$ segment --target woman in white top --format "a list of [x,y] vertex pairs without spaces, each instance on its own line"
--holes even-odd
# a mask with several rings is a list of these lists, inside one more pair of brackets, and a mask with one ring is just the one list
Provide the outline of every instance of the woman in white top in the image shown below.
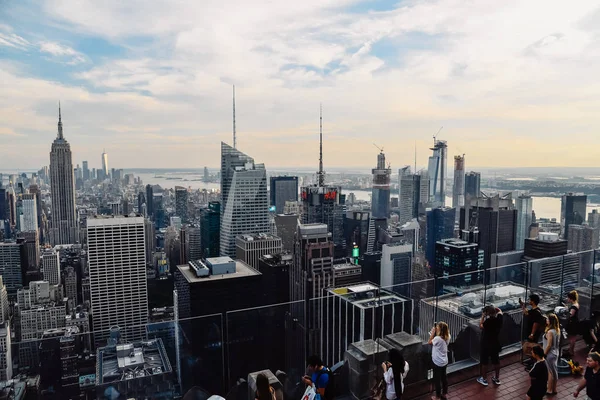
[[444,322],[438,322],[433,328],[430,333],[430,338],[428,343],[432,345],[433,376],[433,378],[436,390],[436,395],[432,396],[432,400],[446,400],[448,385],[446,373],[446,369],[448,362],[448,346],[450,339],[449,329],[447,324]]
[[408,373],[409,369],[409,364],[404,359],[400,351],[393,347],[390,351],[390,362],[383,363],[382,366],[384,373],[384,379],[386,383],[386,400],[401,400],[404,389],[404,380]]

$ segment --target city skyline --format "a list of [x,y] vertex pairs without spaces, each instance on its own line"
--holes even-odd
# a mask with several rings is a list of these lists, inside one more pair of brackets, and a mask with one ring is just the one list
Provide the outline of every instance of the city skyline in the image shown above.
[[[448,141],[448,156],[467,153],[467,171],[476,166],[594,166],[594,146],[600,141],[594,131],[597,97],[592,75],[600,63],[596,48],[595,28],[600,15],[591,1],[566,4],[544,2],[472,4],[458,2],[332,1],[277,5],[267,2],[229,2],[220,8],[192,4],[159,2],[143,7],[118,7],[115,2],[81,3],[71,1],[21,2],[4,5],[0,19],[1,73],[5,95],[0,101],[0,115],[5,123],[0,129],[0,168],[36,168],[47,163],[46,142],[53,137],[57,100],[63,102],[63,114],[76,164],[86,159],[94,165],[105,147],[113,165],[131,168],[170,167],[197,168],[197,155],[201,153],[204,165],[218,165],[219,141],[232,142],[231,88],[236,84],[236,122],[239,149],[265,161],[266,166],[318,166],[318,103],[323,102],[324,169],[352,165],[369,168],[374,153],[369,144],[374,141],[385,149],[393,170],[414,162],[413,146],[416,142],[419,165],[425,165],[434,133],[444,126],[437,138]],[[565,140],[574,135],[589,145],[568,151]],[[29,156],[26,162],[20,156],[26,147]]]

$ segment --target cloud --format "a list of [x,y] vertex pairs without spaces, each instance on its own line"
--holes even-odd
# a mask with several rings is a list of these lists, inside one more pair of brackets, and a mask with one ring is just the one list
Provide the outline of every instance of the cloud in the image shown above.
[[49,54],[59,59],[67,60],[65,62],[70,65],[74,65],[82,63],[86,61],[85,57],[80,53],[69,47],[56,42],[45,41],[39,43],[39,48],[40,52],[44,53]]
[[[27,50],[31,45],[27,40],[20,36],[16,34],[8,32],[2,32],[0,26],[0,46],[10,47],[15,49],[22,50]],[[4,30],[8,27],[4,26]]]
[[[65,133],[82,158],[98,159],[96,147],[111,147],[111,159],[124,166],[196,166],[200,157],[202,164],[218,165],[218,141],[231,139],[231,85],[236,84],[238,140],[242,149],[261,161],[276,165],[313,165],[318,149],[318,105],[323,102],[327,164],[343,166],[359,162],[371,167],[375,160],[370,139],[375,136],[395,166],[411,162],[414,142],[426,153],[432,135],[441,124],[451,152],[457,149],[468,154],[470,165],[536,163],[552,163],[553,146],[576,132],[589,145],[581,151],[588,152],[600,142],[592,127],[599,125],[600,84],[594,83],[600,63],[600,43],[595,28],[600,22],[595,2],[584,0],[571,4],[543,0],[519,1],[409,0],[387,7],[385,11],[356,12],[369,0],[305,0],[301,2],[273,2],[269,0],[142,1],[45,0],[39,22],[44,28],[44,40],[40,32],[14,32],[0,27],[0,34],[26,38],[52,59],[62,62],[60,75],[31,77],[10,60],[0,67],[1,82],[8,82],[0,99],[0,118],[8,128],[45,141],[55,133],[55,102],[62,99]],[[559,158],[575,165],[593,158],[573,153]],[[105,55],[97,44],[105,42],[122,50],[117,56]],[[534,155],[527,146],[515,147],[507,142],[517,140],[537,148]],[[134,147],[139,158],[130,159]]]

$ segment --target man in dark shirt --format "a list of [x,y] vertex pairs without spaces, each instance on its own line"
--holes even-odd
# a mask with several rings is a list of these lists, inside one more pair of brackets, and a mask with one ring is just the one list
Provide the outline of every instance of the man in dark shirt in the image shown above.
[[[526,356],[530,354],[533,347],[538,346],[540,337],[544,330],[546,324],[545,319],[538,306],[541,298],[536,294],[529,295],[529,304],[531,307],[530,311],[527,309],[525,304],[519,299],[524,314],[527,318],[527,324],[524,332],[527,336],[523,344],[523,355]],[[529,370],[533,364],[533,360],[524,361],[526,365],[525,369]]]
[[480,370],[481,376],[476,381],[485,386],[488,386],[487,375],[487,365],[489,361],[494,365],[495,375],[492,380],[496,385],[500,385],[500,366],[499,355],[501,348],[499,337],[503,322],[503,315],[501,310],[492,305],[488,305],[483,310],[483,314],[480,322],[481,334],[480,363]]
[[527,309],[524,303],[521,303],[524,314],[528,317],[528,328],[525,333],[528,333],[527,342],[538,343],[541,335],[544,331],[545,325],[545,319],[539,307],[540,298],[538,294],[533,294],[529,296],[529,305],[531,306],[531,310],[527,310]]
[[573,396],[577,398],[583,388],[586,388],[588,398],[592,400],[600,400],[600,354],[595,352],[589,354],[587,360],[587,367],[583,378],[579,384]]
[[535,361],[533,367],[529,373],[531,380],[531,385],[527,393],[527,400],[542,400],[546,393],[548,378],[548,370],[544,355],[544,350],[540,347],[534,347],[531,352],[531,356]]

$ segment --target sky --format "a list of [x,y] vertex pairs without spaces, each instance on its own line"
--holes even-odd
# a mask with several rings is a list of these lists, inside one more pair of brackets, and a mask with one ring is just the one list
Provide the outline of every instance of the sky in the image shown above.
[[434,135],[448,142],[449,156],[465,154],[466,168],[555,166],[594,167],[598,164],[600,108],[600,6],[597,1],[479,0],[201,0],[24,0],[0,2],[0,169],[37,168],[48,164],[50,147],[57,133],[58,101],[62,106],[64,134],[72,147],[75,165],[87,159],[91,168],[100,166],[103,148],[108,153],[110,168],[186,168],[219,167],[220,141],[232,143],[232,85],[236,87],[237,148],[270,167],[318,167],[319,105],[323,106],[324,166],[329,167],[375,167],[378,150],[373,144],[383,148],[393,169],[413,163],[416,148],[418,165],[425,166]]

